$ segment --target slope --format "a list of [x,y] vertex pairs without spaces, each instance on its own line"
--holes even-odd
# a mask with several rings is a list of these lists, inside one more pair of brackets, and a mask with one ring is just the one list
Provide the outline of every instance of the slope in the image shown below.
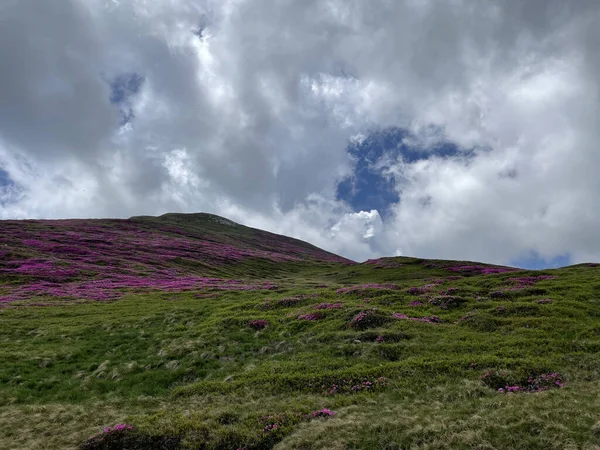
[[0,303],[39,297],[106,300],[117,298],[133,289],[181,290],[220,285],[228,289],[253,289],[259,286],[269,287],[269,282],[246,283],[237,279],[261,279],[268,276],[273,279],[311,268],[345,265],[354,263],[299,240],[243,226],[218,216],[206,214],[167,214],[160,217],[135,217],[128,220],[56,220],[0,221],[0,281],[6,285],[0,288]]
[[[71,250],[66,255],[39,247],[51,243],[62,247],[71,236],[81,250],[104,255],[94,237],[110,234],[109,263],[131,270],[124,279],[107,265],[93,265],[62,282],[45,279],[50,269],[6,274],[2,285],[5,295],[21,296],[0,307],[0,448],[113,449],[499,449],[600,448],[600,281],[600,266],[587,264],[546,271],[528,271],[476,263],[399,257],[349,264],[307,244],[272,236],[294,250],[267,243],[262,232],[217,222],[223,218],[187,215],[58,225],[46,222],[11,222],[9,258],[28,257],[64,264],[66,270],[76,270],[80,261]],[[213,258],[205,265],[221,278],[202,277],[203,265],[184,264],[167,256],[181,238],[188,242],[219,242],[242,251],[278,253],[278,261],[254,253],[232,263]],[[60,288],[80,282],[88,286],[69,297]],[[101,301],[89,295],[98,283],[111,301]],[[248,268],[266,276],[243,276]],[[164,279],[155,274],[163,270],[173,271]],[[103,230],[88,235],[85,226]],[[269,271],[272,266],[279,278],[274,281]],[[29,238],[42,244],[22,242]]]

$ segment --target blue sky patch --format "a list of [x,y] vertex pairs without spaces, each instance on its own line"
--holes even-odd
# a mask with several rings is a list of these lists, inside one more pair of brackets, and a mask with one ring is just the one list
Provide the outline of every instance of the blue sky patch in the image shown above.
[[453,156],[459,153],[459,148],[455,144],[445,141],[438,141],[433,147],[425,148],[416,145],[417,141],[412,134],[401,128],[394,127],[370,131],[364,140],[350,142],[346,149],[355,161],[354,173],[340,182],[337,187],[337,198],[350,204],[355,211],[378,209],[382,217],[388,216],[391,205],[401,200],[395,188],[395,181],[382,173],[383,169],[377,163],[382,162],[382,158],[390,157],[394,160],[399,156],[408,163],[430,158],[432,156]]
[[111,103],[119,106],[121,113],[121,121],[120,125],[124,125],[132,121],[135,116],[129,99],[140,90],[144,80],[142,76],[136,73],[129,73],[127,74],[122,74],[116,77],[109,83],[111,88],[110,99],[109,97]]
[[525,256],[514,260],[508,265],[524,269],[534,269],[532,270],[559,268],[567,266],[571,264],[571,258],[570,254],[559,255],[550,259],[543,259],[536,251],[532,251]]
[[9,173],[1,168],[0,169],[0,207],[4,207],[11,202],[9,193],[16,184],[10,177]]
[[4,170],[0,168],[0,188],[1,188],[14,185],[14,183],[7,172]]

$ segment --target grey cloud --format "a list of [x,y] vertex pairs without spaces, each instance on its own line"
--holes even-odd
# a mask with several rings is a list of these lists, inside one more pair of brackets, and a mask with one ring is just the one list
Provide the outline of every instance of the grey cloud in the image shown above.
[[23,0],[2,5],[0,15],[0,58],[2,65],[0,72],[0,136],[23,149],[39,157],[52,157],[69,152],[77,153],[83,158],[87,152],[98,151],[118,120],[118,113],[108,102],[108,88],[98,76],[100,68],[97,61],[103,57],[94,34],[94,23],[84,8],[75,3],[65,2],[57,4],[32,0]]
[[[203,210],[226,214],[275,231],[286,232],[359,259],[397,251],[425,256],[483,259],[504,262],[531,248],[543,255],[573,253],[576,259],[600,255],[600,243],[594,236],[600,203],[592,193],[598,191],[598,101],[600,65],[598,19],[600,8],[595,1],[434,1],[290,0],[274,2],[200,1],[107,2],[100,0],[75,0],[52,3],[23,0],[3,3],[0,7],[0,160],[27,193],[0,210],[2,217],[21,215],[46,216],[58,213],[81,216],[150,214],[176,210]],[[405,164],[401,161],[386,162],[386,174],[396,177],[401,200],[385,223],[375,215],[358,215],[334,197],[336,184],[352,168],[345,147],[350,137],[371,127],[408,127],[424,142],[431,142],[427,129],[443,130],[443,136],[463,147],[480,149],[467,161],[456,157]],[[119,130],[120,108],[109,103],[110,91],[107,81],[126,72],[145,77],[140,91],[127,100],[135,116],[128,128]],[[16,163],[21,154],[31,159],[31,171]],[[169,166],[173,154],[181,159]]]

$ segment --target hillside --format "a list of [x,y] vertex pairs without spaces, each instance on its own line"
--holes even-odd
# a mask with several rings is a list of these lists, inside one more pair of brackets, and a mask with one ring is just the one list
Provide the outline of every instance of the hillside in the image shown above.
[[0,449],[31,449],[48,448],[123,449],[174,448],[211,449],[413,449],[600,448],[600,298],[600,267],[592,263],[538,272],[471,262],[395,257],[355,263],[298,240],[261,231],[209,214],[169,214],[158,217],[134,217],[128,220],[1,221],[0,230]]
[[208,214],[166,214],[159,217],[134,217],[128,220],[52,220],[0,221],[0,281],[4,281],[4,296],[0,290],[0,303],[45,296],[49,293],[58,298],[103,300],[115,298],[132,289],[156,289],[177,291],[195,289],[207,283],[212,287],[222,283],[228,289],[249,287],[245,284],[234,282],[236,278],[255,279],[269,275],[273,279],[314,266],[323,267],[333,264],[352,264],[352,262],[299,240],[247,227],[217,216]]

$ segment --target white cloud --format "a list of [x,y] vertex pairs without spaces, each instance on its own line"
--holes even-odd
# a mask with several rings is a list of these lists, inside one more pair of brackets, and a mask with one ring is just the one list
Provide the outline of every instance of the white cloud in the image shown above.
[[[0,164],[16,184],[1,194],[0,217],[121,217],[177,211],[205,211],[301,238],[358,260],[393,253],[506,262],[533,249],[546,258],[570,252],[575,261],[600,258],[598,180],[599,102],[600,32],[595,25],[600,8],[593,0],[567,4],[558,0],[480,2],[289,0],[279,2],[162,0],[140,1],[70,0],[60,9],[31,0],[3,4],[4,25],[0,29]],[[426,149],[447,138],[464,149],[477,148],[471,157],[459,156],[407,163],[388,153],[378,166],[396,180],[402,202],[392,207],[392,216],[383,222],[377,211],[355,211],[335,198],[337,181],[351,172],[353,163],[344,150],[348,140],[364,139],[370,127],[401,126],[414,132],[412,143]],[[123,74],[136,73],[144,78],[139,92],[127,99],[135,118],[123,127],[118,106],[110,104],[110,81]]]

